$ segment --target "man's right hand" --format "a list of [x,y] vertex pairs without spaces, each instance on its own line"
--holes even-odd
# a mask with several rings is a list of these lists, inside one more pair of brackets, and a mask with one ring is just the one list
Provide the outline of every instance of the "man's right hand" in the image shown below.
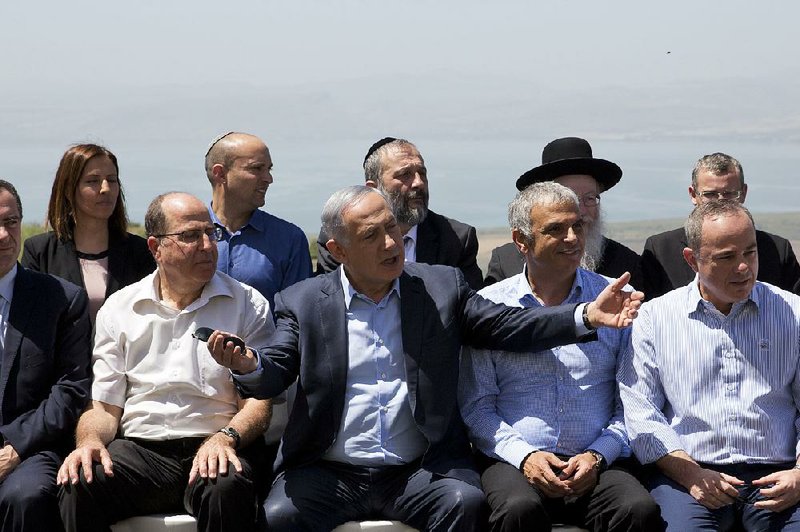
[[258,362],[254,353],[249,349],[244,349],[244,351],[230,342],[225,341],[225,337],[236,336],[222,331],[214,331],[207,341],[207,347],[212,357],[219,364],[238,374],[245,374],[250,373],[258,367]]
[[113,463],[105,445],[98,441],[93,441],[82,444],[69,454],[64,461],[57,474],[56,480],[57,485],[74,484],[78,483],[80,469],[83,469],[87,483],[91,483],[93,479],[93,462],[101,462],[106,476],[113,477]]
[[569,464],[561,460],[553,453],[542,451],[538,451],[533,453],[527,458],[523,467],[523,473],[529,483],[538,489],[546,496],[550,498],[566,497],[572,494],[572,490],[564,480],[560,479],[556,472],[565,469]]
[[699,503],[708,508],[714,510],[731,504],[735,501],[739,494],[736,486],[742,486],[744,481],[732,476],[712,470],[701,468],[697,468],[683,485],[689,492]]

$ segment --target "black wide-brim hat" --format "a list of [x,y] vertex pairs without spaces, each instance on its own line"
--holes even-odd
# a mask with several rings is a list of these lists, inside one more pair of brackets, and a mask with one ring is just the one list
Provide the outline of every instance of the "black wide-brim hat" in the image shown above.
[[622,169],[614,163],[603,159],[593,158],[590,144],[585,139],[574,137],[567,137],[554,140],[545,146],[542,153],[542,164],[522,174],[516,182],[517,189],[522,190],[534,183],[552,181],[562,176],[576,174],[583,174],[590,175],[596,179],[604,192],[616,185],[622,177]]

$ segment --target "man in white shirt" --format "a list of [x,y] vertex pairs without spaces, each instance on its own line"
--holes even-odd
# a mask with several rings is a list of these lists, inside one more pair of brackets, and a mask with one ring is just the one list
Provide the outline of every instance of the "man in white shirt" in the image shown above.
[[61,513],[67,531],[110,530],[110,524],[134,515],[185,510],[198,517],[198,530],[251,530],[255,525],[259,479],[268,465],[262,464],[264,445],[262,435],[270,420],[270,401],[238,399],[229,371],[215,364],[203,343],[192,335],[200,326],[235,332],[251,346],[263,345],[274,328],[266,299],[254,289],[216,270],[218,229],[212,224],[207,208],[199,199],[184,193],[167,193],[153,200],[145,217],[148,245],[159,267],[153,274],[111,296],[97,315],[93,364],[92,405],[80,418],[76,432],[77,448],[67,458],[58,473]]

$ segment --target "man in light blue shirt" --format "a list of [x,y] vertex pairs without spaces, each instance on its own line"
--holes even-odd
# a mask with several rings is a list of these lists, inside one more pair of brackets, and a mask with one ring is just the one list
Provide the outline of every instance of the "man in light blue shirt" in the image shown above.
[[212,202],[209,210],[214,224],[223,229],[223,237],[218,243],[218,269],[234,278],[255,288],[268,299],[271,309],[274,302],[274,295],[281,290],[311,275],[311,263],[307,239],[302,230],[293,224],[259,209],[265,204],[265,195],[273,181],[272,172],[273,165],[269,150],[263,141],[253,135],[231,132],[216,139],[210,146],[205,159],[206,174],[212,185]]
[[700,203],[688,218],[685,227],[688,246],[682,254],[697,275],[693,281],[645,304],[632,332],[632,347],[622,359],[620,390],[632,449],[641,462],[655,465],[649,485],[670,531],[726,529],[740,524],[747,530],[800,530],[800,472],[798,466],[800,415],[800,297],[756,280],[759,266],[756,233],[750,213],[736,200]]
[[[600,329],[596,341],[562,346],[533,353],[517,353],[465,347],[462,353],[459,404],[473,444],[485,457],[481,481],[491,507],[490,525],[493,531],[549,530],[553,522],[565,522],[598,530],[657,530],[660,522],[657,506],[642,485],[624,468],[630,454],[616,382],[617,358],[629,341],[629,329]],[[527,263],[523,272],[484,289],[478,293],[491,301],[517,307],[536,308],[591,301],[609,284],[609,279],[579,267],[585,244],[585,229],[575,192],[553,181],[533,184],[518,194],[508,207],[513,240]]]

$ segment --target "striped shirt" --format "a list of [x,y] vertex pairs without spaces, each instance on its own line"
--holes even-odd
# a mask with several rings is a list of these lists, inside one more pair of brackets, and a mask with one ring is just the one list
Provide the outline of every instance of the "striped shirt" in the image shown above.
[[702,299],[696,281],[644,304],[633,326],[631,349],[626,350],[621,369],[620,393],[624,404],[626,424],[634,452],[641,462],[650,463],[673,451],[684,450],[697,461],[714,464],[793,462],[798,454],[798,409],[800,395],[800,297],[765,283],[757,282],[748,299],[735,303],[727,316],[716,310],[712,304]]
[[[600,328],[597,341],[569,345],[533,353],[513,353],[464,347],[462,351],[459,390],[460,409],[474,445],[486,455],[518,466],[527,454],[536,449],[566,455],[574,455],[590,449],[600,452],[608,463],[630,454],[616,382],[617,357],[629,342],[630,329],[621,330]],[[541,303],[534,298],[524,272],[480,290],[480,295],[492,301],[516,307],[542,307]],[[609,279],[595,273],[579,269],[565,304],[592,301],[609,284]]]

